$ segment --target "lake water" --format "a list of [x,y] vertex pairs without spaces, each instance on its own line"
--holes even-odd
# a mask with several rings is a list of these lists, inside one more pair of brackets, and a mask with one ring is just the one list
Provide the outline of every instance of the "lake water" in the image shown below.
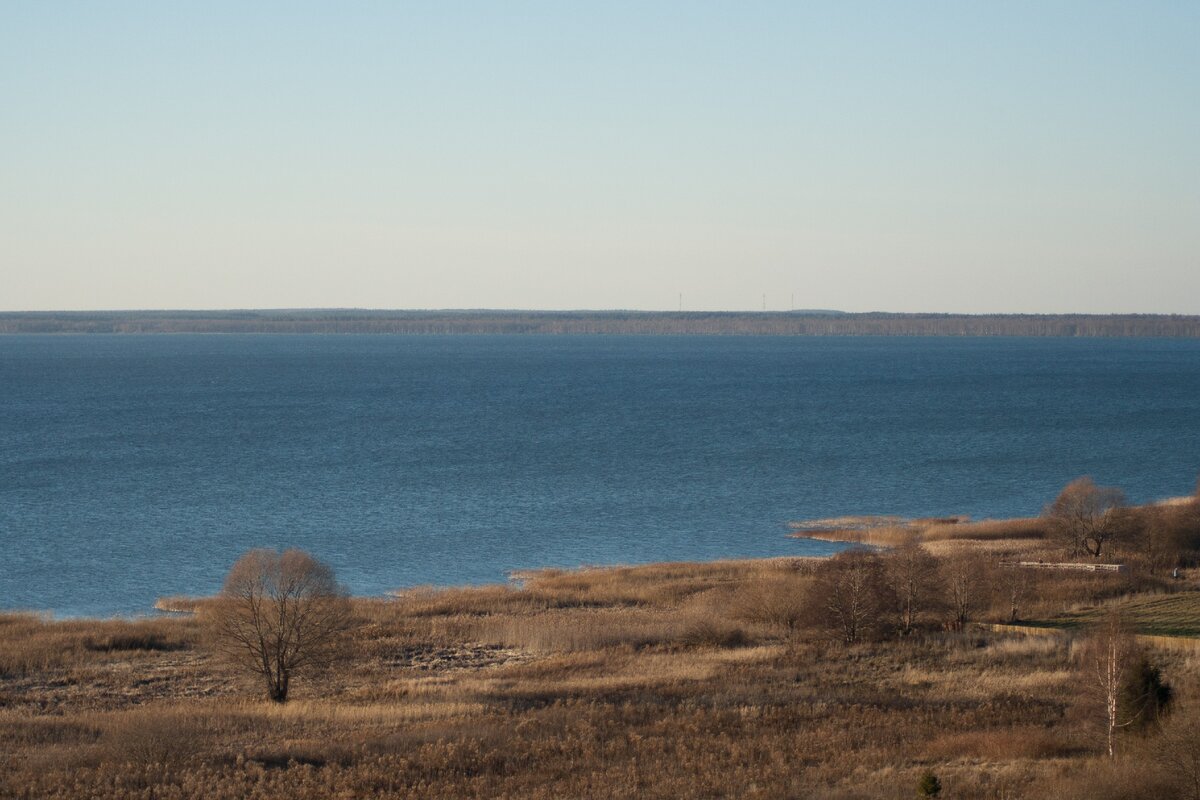
[[158,595],[214,593],[231,563],[247,548],[299,546],[327,561],[356,594],[375,594],[407,585],[498,581],[515,568],[830,553],[836,546],[786,538],[788,520],[852,513],[996,516],[1036,514],[1066,481],[1083,474],[1123,487],[1136,502],[1192,491],[1200,468],[1200,342],[1183,340],[439,336],[0,336],[0,608],[51,609],[64,616],[145,613]]

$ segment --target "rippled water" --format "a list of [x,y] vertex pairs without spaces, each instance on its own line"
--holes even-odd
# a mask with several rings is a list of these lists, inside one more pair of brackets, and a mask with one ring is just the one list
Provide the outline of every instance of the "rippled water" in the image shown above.
[[163,594],[213,592],[233,559],[250,546],[303,546],[329,562],[355,593],[372,594],[401,586],[502,580],[509,568],[830,552],[832,545],[786,539],[787,520],[848,513],[998,516],[1036,513],[1064,482],[1083,473],[1125,488],[1135,501],[1192,491],[1200,466],[1200,342],[1168,340],[695,337],[570,337],[177,336],[10,336],[0,340],[0,607],[53,609],[62,614],[137,613]]

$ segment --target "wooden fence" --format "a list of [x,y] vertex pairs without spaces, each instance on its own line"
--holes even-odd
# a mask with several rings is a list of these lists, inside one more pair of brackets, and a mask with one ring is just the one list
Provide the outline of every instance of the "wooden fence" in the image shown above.
[[1019,561],[1021,562],[1003,561],[999,564],[1004,567],[1075,571],[1127,573],[1130,569],[1124,564],[1111,564],[1067,562]]

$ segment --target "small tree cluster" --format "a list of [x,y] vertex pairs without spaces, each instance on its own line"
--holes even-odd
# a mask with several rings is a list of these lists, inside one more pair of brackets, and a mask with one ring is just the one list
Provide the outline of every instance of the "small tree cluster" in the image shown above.
[[1090,478],[1083,477],[1069,483],[1043,512],[1048,532],[1061,544],[1068,557],[1119,558],[1144,568],[1152,576],[1178,567],[1200,562],[1200,493],[1168,503],[1139,506],[1126,506],[1123,493],[1118,488],[1097,486]]
[[939,610],[944,604],[942,591],[944,586],[937,559],[915,540],[910,540],[889,553],[885,560],[888,580],[896,597],[899,616],[900,631],[904,634],[912,633],[923,615]]
[[822,563],[817,569],[809,591],[806,607],[809,621],[814,627],[825,629],[845,644],[854,644],[862,641],[882,638],[895,628],[896,596],[889,582],[883,559],[872,551],[855,549],[840,553]]
[[[973,550],[962,550],[940,560],[919,543],[910,541],[884,553],[859,549],[844,552],[818,565],[805,600],[805,619],[811,626],[826,630],[845,643],[876,639],[895,633],[906,635],[924,625],[941,625],[958,631],[989,607],[992,598],[991,564],[986,557]],[[1021,576],[1013,576],[1008,591],[1014,614],[1027,589],[1027,581]]]

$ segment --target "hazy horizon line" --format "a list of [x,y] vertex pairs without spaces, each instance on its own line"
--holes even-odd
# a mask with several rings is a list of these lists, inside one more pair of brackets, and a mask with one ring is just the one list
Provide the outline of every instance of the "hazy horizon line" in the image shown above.
[[1005,311],[980,312],[924,310],[920,311],[898,311],[882,309],[859,311],[825,308],[765,309],[690,309],[580,308],[428,307],[306,306],[175,308],[0,309],[0,315],[171,314],[274,313],[427,313],[484,314],[690,314],[783,315],[846,315],[939,316],[979,317],[1008,316],[1047,317],[1087,316],[1092,317],[1199,317],[1200,313],[1149,311]]

